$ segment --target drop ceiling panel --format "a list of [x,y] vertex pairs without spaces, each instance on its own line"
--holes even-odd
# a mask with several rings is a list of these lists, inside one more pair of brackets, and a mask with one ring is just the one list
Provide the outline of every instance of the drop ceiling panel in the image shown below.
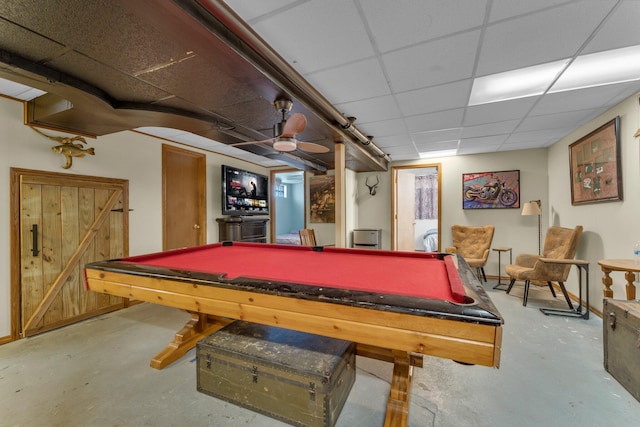
[[550,10],[569,3],[575,2],[575,0],[538,0],[534,1],[526,0],[508,0],[506,1],[494,1],[492,4],[489,20],[490,23],[520,16],[527,15],[547,9]]
[[379,1],[364,1],[360,3],[369,27],[374,30],[376,44],[380,52],[387,52],[456,33],[480,26],[483,22],[487,0],[466,0],[434,2],[419,0],[404,1],[400,7],[397,2]]
[[281,13],[256,21],[253,26],[256,31],[265,38],[276,51],[283,53],[286,60],[302,73],[309,73],[373,56],[374,52],[354,2],[338,0],[312,0],[296,4],[294,8],[285,10]]
[[[433,86],[458,80],[467,79],[471,77],[475,61],[475,52],[479,41],[480,31],[473,31],[445,38],[385,54],[382,57],[390,78],[392,87],[395,91],[399,92]],[[456,55],[451,55],[451,52],[456,52]]]
[[[336,104],[336,106],[341,112],[347,116],[352,116],[357,118],[356,124],[361,122],[368,123],[382,120],[398,118],[402,116],[394,99],[392,96],[383,96],[375,98],[359,101]],[[365,122],[361,118],[366,117],[367,121]]]
[[404,134],[408,131],[404,119],[393,119],[391,120],[383,120],[376,122],[361,124],[360,128],[368,134],[370,135],[374,135],[378,138],[398,134]]
[[[545,115],[537,116],[530,116],[522,121],[522,122],[518,127],[518,132],[527,131],[534,131],[540,129],[554,129],[565,128],[568,126],[577,126],[583,120],[585,113],[585,109],[577,112],[569,112]],[[599,112],[595,109],[593,112],[594,115]]]
[[458,148],[459,140],[449,140],[447,141],[431,142],[417,143],[415,144],[419,152],[441,151],[448,150],[455,150]]
[[516,132],[510,135],[505,141],[508,144],[514,143],[542,141],[549,140],[557,140],[563,137],[562,136],[567,134],[570,128],[566,127],[562,129],[546,129],[533,131],[523,132]]
[[597,52],[610,49],[626,47],[640,44],[640,33],[638,30],[638,19],[640,16],[640,2],[636,1],[627,1],[621,3],[604,23],[592,40],[591,39],[583,52],[585,54]]
[[233,7],[233,9],[243,17],[245,21],[250,21],[257,17],[268,14],[274,11],[283,10],[295,6],[295,4],[299,2],[298,0],[274,0],[266,1],[244,0],[227,0],[226,3]]
[[399,135],[395,135],[386,137],[376,138],[376,142],[379,146],[384,148],[389,149],[393,147],[409,147],[415,150],[412,139],[409,135],[405,134],[401,134]]
[[501,145],[505,142],[508,137],[508,134],[502,134],[500,135],[495,135],[473,138],[466,138],[462,139],[460,143],[460,147],[466,149],[476,148],[480,148],[483,146],[492,146],[497,147]]
[[408,131],[412,133],[415,132],[436,130],[438,129],[459,128],[462,124],[464,109],[454,109],[450,110],[408,117],[405,120]]
[[419,148],[421,148],[422,144],[439,143],[437,142],[457,140],[460,138],[462,129],[460,128],[455,128],[453,129],[445,129],[436,131],[426,132],[412,133],[411,136],[415,144]]
[[[573,57],[602,20],[602,16],[610,9],[611,5],[607,1],[601,2],[588,2],[588,6],[581,2],[570,3],[562,6],[506,21],[499,22],[488,27],[484,36],[484,40],[479,59],[477,72],[480,76]],[[593,13],[598,10],[602,13]]]
[[489,123],[472,126],[466,126],[463,128],[462,137],[463,139],[496,135],[509,134],[514,131],[520,122],[520,120],[510,120],[499,122]]
[[520,99],[474,106],[467,109],[464,121],[464,126],[471,126],[495,122],[499,122],[522,118],[529,112],[539,97],[529,97]]
[[406,92],[396,94],[402,114],[409,116],[465,107],[468,101],[471,85],[471,79],[465,81],[452,83]]
[[414,158],[418,157],[419,151],[411,145],[399,145],[395,146],[391,146],[385,148],[395,161],[397,156],[403,156],[408,155]]
[[317,87],[325,87],[330,88],[324,92],[324,96],[333,103],[338,104],[353,101],[361,100],[390,94],[391,92],[387,84],[387,80],[377,58],[368,58],[363,60],[310,74],[308,79],[311,84]]
[[572,111],[591,110],[597,108],[601,110],[605,109],[609,105],[613,105],[610,100],[615,99],[626,87],[629,91],[629,96],[637,89],[638,83],[631,83],[597,87],[593,88],[556,93],[546,95],[543,99],[538,102],[531,112],[532,115],[538,115],[553,114]]

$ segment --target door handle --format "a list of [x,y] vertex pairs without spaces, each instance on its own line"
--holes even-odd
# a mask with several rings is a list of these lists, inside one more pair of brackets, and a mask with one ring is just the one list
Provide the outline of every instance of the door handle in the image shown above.
[[36,224],[32,224],[32,230],[31,228],[32,238],[32,252],[33,256],[38,256],[39,253],[38,248],[38,225]]
[[193,229],[198,230],[200,229],[200,226],[198,224],[194,224]]

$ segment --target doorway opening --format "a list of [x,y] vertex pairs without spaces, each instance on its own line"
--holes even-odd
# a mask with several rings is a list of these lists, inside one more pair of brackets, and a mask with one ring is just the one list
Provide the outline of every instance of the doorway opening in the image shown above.
[[392,167],[393,184],[392,199],[393,212],[392,217],[392,250],[440,252],[441,180],[441,168],[439,164],[426,164],[424,165],[400,166]]
[[271,178],[272,187],[271,196],[272,198],[271,203],[272,209],[271,234],[273,243],[285,244],[300,245],[300,240],[298,231],[305,228],[305,175],[304,171],[294,170],[285,170],[281,171],[271,171]]

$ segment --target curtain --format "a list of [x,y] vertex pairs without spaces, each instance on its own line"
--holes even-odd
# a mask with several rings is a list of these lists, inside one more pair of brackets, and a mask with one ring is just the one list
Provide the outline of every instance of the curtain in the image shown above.
[[415,219],[436,219],[438,214],[438,182],[437,175],[427,175],[423,176],[415,176]]

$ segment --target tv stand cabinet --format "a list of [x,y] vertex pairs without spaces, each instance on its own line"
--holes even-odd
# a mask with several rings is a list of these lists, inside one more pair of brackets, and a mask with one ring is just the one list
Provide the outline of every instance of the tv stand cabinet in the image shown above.
[[219,241],[239,241],[250,242],[267,243],[267,225],[269,218],[260,217],[238,216],[216,218],[219,226]]

